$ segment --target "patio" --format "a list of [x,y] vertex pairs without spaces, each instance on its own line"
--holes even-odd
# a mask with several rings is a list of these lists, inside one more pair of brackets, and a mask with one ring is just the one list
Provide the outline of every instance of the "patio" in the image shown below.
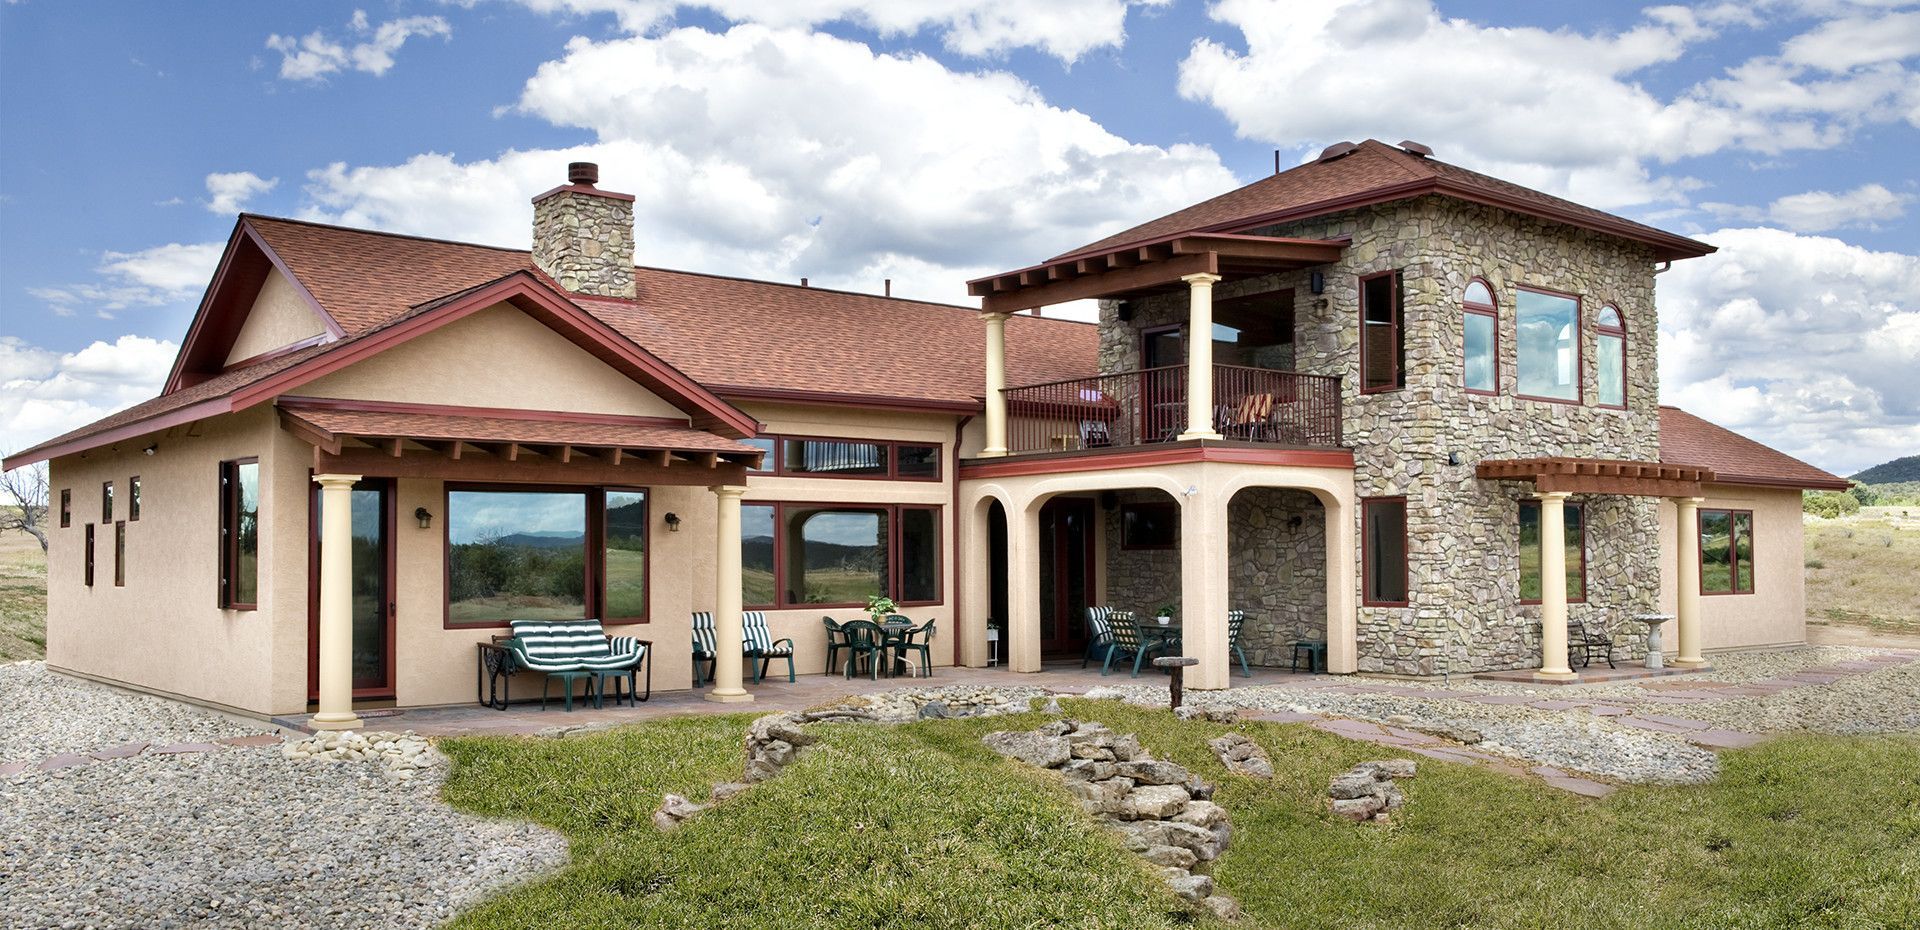
[[[1031,687],[1066,694],[1080,694],[1100,685],[1165,684],[1166,675],[1143,671],[1138,680],[1118,671],[1103,678],[1096,662],[1083,670],[1078,660],[1047,661],[1041,674],[1019,674],[1003,668],[941,667],[932,677],[846,678],[839,675],[803,674],[792,684],[774,677],[747,688],[755,700],[742,704],[721,704],[705,700],[705,689],[659,692],[636,706],[607,706],[596,708],[576,695],[574,711],[564,712],[556,695],[542,711],[538,702],[518,703],[521,697],[537,693],[533,678],[523,676],[516,684],[516,702],[503,712],[476,704],[391,711],[374,709],[358,712],[372,730],[409,730],[428,736],[532,734],[558,727],[609,726],[680,715],[734,713],[767,713],[810,708],[855,695],[897,690],[962,686]],[[1235,673],[1234,686],[1273,684],[1309,677],[1282,669],[1255,667],[1251,679]],[[274,717],[273,724],[306,732],[314,731],[311,714]]]

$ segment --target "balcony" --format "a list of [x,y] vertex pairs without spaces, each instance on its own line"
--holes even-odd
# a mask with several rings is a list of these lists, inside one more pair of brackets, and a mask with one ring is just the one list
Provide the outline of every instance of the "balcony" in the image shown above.
[[[1006,388],[1008,454],[1054,453],[1133,447],[1175,441],[1187,426],[1188,367],[1181,365]],[[1296,447],[1336,448],[1342,445],[1340,380],[1336,377],[1224,365],[1213,365],[1214,429],[1228,440]]]

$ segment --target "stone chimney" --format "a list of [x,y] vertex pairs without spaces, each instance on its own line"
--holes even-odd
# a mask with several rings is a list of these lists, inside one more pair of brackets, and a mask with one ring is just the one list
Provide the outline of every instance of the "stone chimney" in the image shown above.
[[572,292],[585,295],[633,299],[636,295],[633,274],[633,196],[596,189],[599,169],[595,163],[579,162],[569,164],[568,183],[534,197],[532,257],[537,267]]

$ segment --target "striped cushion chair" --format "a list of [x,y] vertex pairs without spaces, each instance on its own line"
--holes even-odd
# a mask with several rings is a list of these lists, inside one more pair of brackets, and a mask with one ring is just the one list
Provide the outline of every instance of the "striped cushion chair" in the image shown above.
[[743,616],[743,656],[749,660],[757,658],[760,662],[756,669],[753,680],[757,684],[764,678],[771,661],[775,658],[786,658],[790,683],[795,680],[793,663],[794,645],[791,638],[773,639],[763,611],[744,611]]
[[1088,663],[1093,656],[1103,654],[1112,641],[1111,627],[1116,616],[1123,615],[1131,618],[1131,612],[1117,610],[1108,606],[1090,606],[1086,608],[1087,647],[1083,655],[1083,669],[1087,667]]
[[[609,637],[597,619],[563,621],[511,620],[513,637],[506,643],[518,666],[546,674],[549,682],[557,678],[566,684],[566,709],[570,711],[573,693],[572,682],[577,678],[591,678],[595,673],[636,670],[646,656],[645,644],[632,637]],[[546,703],[547,688],[543,686],[542,709]]]
[[1238,660],[1243,670],[1244,677],[1251,677],[1250,665],[1240,644],[1242,628],[1246,618],[1246,610],[1235,609],[1229,611],[1228,619],[1229,623],[1229,642],[1231,651]]
[[707,672],[704,680],[709,681],[713,678],[716,656],[716,639],[713,614],[709,612],[693,612],[692,617],[692,645],[693,679],[696,688],[703,683],[701,663],[707,662]]

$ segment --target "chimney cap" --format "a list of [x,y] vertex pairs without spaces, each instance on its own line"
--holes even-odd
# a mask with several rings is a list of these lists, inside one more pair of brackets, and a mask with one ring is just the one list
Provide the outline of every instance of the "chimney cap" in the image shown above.
[[596,184],[599,179],[599,173],[598,164],[591,162],[573,162],[568,165],[568,183],[575,185],[592,186]]

